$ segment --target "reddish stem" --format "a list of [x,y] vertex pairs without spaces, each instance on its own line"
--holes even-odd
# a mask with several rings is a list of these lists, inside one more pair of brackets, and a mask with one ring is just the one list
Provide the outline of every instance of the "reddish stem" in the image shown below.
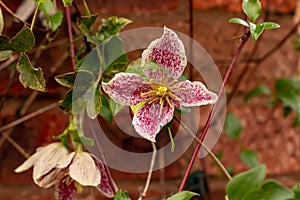
[[[218,92],[218,97],[220,97],[228,80],[230,74],[233,68],[233,67],[237,60],[242,50],[250,36],[250,32],[248,32],[243,35],[241,44],[240,45],[235,54],[227,71],[221,86]],[[194,150],[193,154],[190,160],[187,168],[184,175],[179,188],[177,192],[181,192],[183,190],[184,186],[192,167],[195,160],[201,147],[201,144],[197,144],[197,145]],[[218,104],[218,100],[213,106],[201,135],[200,136],[200,141],[203,142],[205,138],[209,128],[214,114]]]
[[66,17],[67,21],[68,33],[70,45],[70,51],[72,66],[75,71],[76,60],[75,62],[75,53],[73,41],[72,28],[71,22],[70,11],[70,6],[68,5],[66,5]]

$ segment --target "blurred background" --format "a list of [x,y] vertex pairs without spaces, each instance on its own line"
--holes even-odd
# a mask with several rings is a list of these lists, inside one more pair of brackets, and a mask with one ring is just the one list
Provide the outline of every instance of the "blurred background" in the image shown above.
[[[255,87],[261,85],[268,87],[272,95],[276,92],[274,86],[279,79],[286,78],[296,79],[300,68],[297,48],[298,34],[297,29],[300,12],[300,0],[262,0],[263,12],[260,20],[266,19],[280,24],[280,29],[266,31],[257,43],[249,40],[230,76],[226,91],[229,103],[226,109],[234,116],[230,123],[238,126],[240,136],[236,137],[223,133],[216,145],[212,150],[232,174],[238,173],[249,168],[249,163],[240,155],[247,150],[258,156],[248,158],[267,165],[267,175],[289,187],[300,181],[300,128],[291,126],[297,114],[293,111],[284,118],[286,109],[279,103],[270,108],[271,95],[258,95],[245,102],[245,95]],[[7,61],[0,62],[0,96],[1,100],[0,125],[0,199],[7,200],[20,200],[25,199],[48,200],[53,199],[53,188],[47,189],[40,189],[34,185],[31,177],[32,171],[19,174],[14,174],[14,169],[24,161],[26,156],[31,155],[38,146],[44,145],[52,141],[52,135],[60,134],[66,126],[68,121],[68,116],[57,106],[30,119],[25,122],[7,129],[5,125],[62,99],[66,90],[57,84],[53,77],[71,70],[71,65],[68,56],[68,42],[65,18],[54,47],[49,50],[32,54],[33,64],[43,68],[47,81],[47,93],[35,92],[29,89],[24,89],[18,80],[18,75],[12,70],[17,58],[11,58]],[[97,24],[101,24],[101,18],[107,18],[111,16],[125,17],[133,21],[124,30],[140,27],[161,27],[165,26],[191,36],[205,48],[215,62],[223,77],[240,42],[237,36],[243,35],[243,27],[228,23],[229,19],[233,17],[243,17],[240,0],[212,0],[208,1],[200,0],[151,0],[147,1],[133,0],[86,0],[92,13],[98,13],[99,17]],[[194,164],[193,172],[186,188],[199,192],[206,193],[204,199],[218,200],[224,198],[224,191],[227,180],[208,156]],[[163,170],[155,171],[146,199],[159,199],[163,196],[176,192],[192,151],[188,151],[178,160]],[[143,187],[147,174],[130,174],[112,170],[112,174],[120,189],[128,191],[132,199],[136,199]],[[5,25],[3,34],[12,37],[22,28],[23,24],[16,22],[13,16],[2,7]],[[125,147],[132,144],[136,151],[147,149],[147,145],[136,141],[128,136],[121,136],[117,135],[111,139]],[[1,0],[5,5],[15,13],[23,1],[16,0]],[[86,190],[82,195],[82,199],[105,199],[93,190]],[[78,9],[84,13],[84,8],[80,0],[75,0]],[[65,12],[62,3],[57,0],[58,8]],[[43,33],[37,33],[36,35],[42,44]],[[76,19],[75,8],[71,7],[71,11]],[[196,51],[193,56],[198,56]],[[30,16],[27,22],[31,22]]]

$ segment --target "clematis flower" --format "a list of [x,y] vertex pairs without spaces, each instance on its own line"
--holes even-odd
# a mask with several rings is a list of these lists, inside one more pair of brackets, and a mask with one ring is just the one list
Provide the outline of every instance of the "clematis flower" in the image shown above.
[[106,166],[94,156],[86,152],[81,151],[79,152],[73,152],[69,153],[62,143],[53,143],[43,147],[38,148],[37,151],[15,170],[17,173],[25,171],[32,167],[33,167],[33,179],[36,184],[41,187],[46,188],[56,185],[55,190],[55,197],[59,200],[76,198],[78,192],[81,192],[83,186],[95,186],[103,194],[108,197],[112,198],[117,190],[117,188]]
[[187,64],[187,60],[183,43],[171,29],[164,27],[164,32],[161,38],[152,41],[146,50],[142,54],[141,63],[142,67],[153,61],[161,67],[153,69],[146,67],[143,70],[143,74],[130,73],[126,72],[119,73],[107,83],[102,83],[103,90],[115,101],[126,106],[142,105],[138,109],[134,114],[132,123],[137,133],[144,138],[155,142],[155,138],[160,129],[168,123],[173,117],[175,107],[179,108],[184,107],[198,106],[215,103],[217,99],[217,95],[207,89],[204,84],[198,81],[193,82],[186,80],[181,82],[178,80],[181,76]]

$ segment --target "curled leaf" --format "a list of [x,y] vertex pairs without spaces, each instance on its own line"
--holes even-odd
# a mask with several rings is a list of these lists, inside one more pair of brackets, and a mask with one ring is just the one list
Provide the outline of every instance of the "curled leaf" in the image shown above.
[[23,30],[19,31],[11,41],[10,44],[11,49],[17,52],[26,52],[30,50],[34,47],[35,43],[35,38],[32,31],[25,25],[22,29]]
[[17,66],[17,70],[20,74],[19,79],[25,88],[28,87],[35,90],[41,91],[45,91],[45,79],[44,79],[42,70],[39,68],[34,68],[31,63],[28,57],[25,53],[21,53],[21,55],[18,61]]

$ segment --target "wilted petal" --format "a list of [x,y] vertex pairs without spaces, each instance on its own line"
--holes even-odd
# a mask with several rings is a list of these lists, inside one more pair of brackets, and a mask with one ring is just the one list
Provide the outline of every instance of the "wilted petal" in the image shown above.
[[51,143],[42,149],[38,151],[39,155],[39,157],[34,165],[33,170],[33,178],[35,181],[39,179],[43,176],[50,172],[53,168],[57,167],[60,160],[64,160],[67,156],[68,154],[68,150],[64,147],[62,143]]
[[31,156],[22,164],[17,168],[15,170],[16,173],[18,173],[28,170],[30,168],[36,163],[40,156],[40,154],[41,153],[37,152],[35,153]]
[[54,169],[52,170],[45,175],[44,175],[38,179],[34,179],[34,182],[40,187],[44,188],[48,188],[57,183],[59,178],[59,176],[61,173],[61,169]]
[[208,91],[208,90],[203,83],[197,81],[193,82],[186,80],[187,81],[180,82],[174,85],[175,90],[174,88],[172,91],[176,97],[177,96],[180,100],[181,106],[189,107],[190,106],[197,106],[215,103],[217,99],[217,95],[215,93]]
[[145,103],[135,114],[133,118],[133,122],[132,122],[137,133],[141,135],[144,138],[155,142],[155,139],[156,135],[164,125],[166,125],[172,119],[174,110],[174,107],[170,107],[168,103],[165,102],[163,107],[161,107],[161,104],[157,103],[149,104]]
[[154,61],[158,64],[164,67],[168,71],[169,75],[173,77],[174,79],[178,79],[181,75],[186,67],[187,61],[185,53],[184,46],[182,42],[178,37],[175,32],[168,28],[164,27],[164,32],[162,37],[151,42],[147,49],[142,53],[142,65],[143,65],[147,62],[152,60]]
[[105,92],[114,100],[119,103],[123,105],[131,106],[136,104],[142,101],[143,100],[140,94],[147,91],[151,88],[149,83],[145,81],[142,77],[136,74],[132,73],[117,73],[114,78],[109,81],[108,83],[103,83],[102,81],[102,87]]
[[85,152],[77,152],[70,166],[69,167],[69,171],[70,177],[79,183],[84,186],[96,186],[100,184],[101,178],[100,172],[92,158],[89,153]]
[[75,185],[74,181],[73,181],[68,184],[67,185],[66,182],[62,181],[58,182],[55,188],[55,199],[58,200],[72,200],[76,199],[77,195],[77,189]]
[[115,183],[112,178],[110,173],[108,167],[105,165],[99,160],[95,157],[93,155],[93,158],[97,167],[100,171],[101,175],[101,182],[97,187],[98,190],[104,195],[109,198],[113,198],[118,189]]

